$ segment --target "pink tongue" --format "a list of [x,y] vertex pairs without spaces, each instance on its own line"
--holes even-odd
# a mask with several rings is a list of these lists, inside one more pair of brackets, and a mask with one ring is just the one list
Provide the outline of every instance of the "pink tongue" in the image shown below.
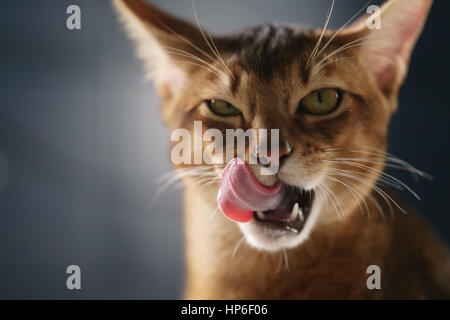
[[218,197],[218,205],[223,214],[230,219],[237,222],[247,222],[253,219],[253,211],[264,211],[276,208],[281,201],[283,196],[281,189],[281,185],[278,181],[274,186],[266,187],[259,183],[245,162],[238,158],[233,158],[226,167],[222,176],[222,181]]

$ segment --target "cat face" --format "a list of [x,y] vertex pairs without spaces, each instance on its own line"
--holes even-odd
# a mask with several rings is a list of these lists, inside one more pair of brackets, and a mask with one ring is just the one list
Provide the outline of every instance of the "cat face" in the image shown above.
[[[384,165],[387,130],[390,117],[397,106],[397,92],[405,75],[410,53],[421,29],[431,1],[390,1],[381,10],[382,29],[368,29],[364,19],[338,31],[317,30],[309,31],[294,25],[266,25],[248,29],[226,37],[212,37],[197,27],[174,18],[142,1],[115,1],[117,9],[137,44],[138,54],[144,61],[158,92],[163,99],[162,116],[171,130],[182,128],[197,136],[212,128],[217,129],[225,135],[226,129],[279,129],[279,157],[270,160],[277,163],[278,171],[270,175],[261,175],[262,163],[248,164],[249,169],[261,186],[281,185],[282,201],[274,208],[264,211],[254,211],[251,221],[238,224],[250,244],[258,248],[272,251],[296,246],[303,242],[318,224],[329,225],[345,217],[355,210],[373,189]],[[197,178],[207,180],[209,187],[219,191],[227,162],[223,155],[216,155],[212,164],[180,164],[176,166],[187,172],[202,172]],[[244,150],[247,162],[257,146],[249,142]],[[194,121],[202,121],[202,132],[194,132]],[[210,145],[203,142],[201,153]],[[223,139],[223,149],[231,142]],[[192,151],[200,147],[191,145]]]

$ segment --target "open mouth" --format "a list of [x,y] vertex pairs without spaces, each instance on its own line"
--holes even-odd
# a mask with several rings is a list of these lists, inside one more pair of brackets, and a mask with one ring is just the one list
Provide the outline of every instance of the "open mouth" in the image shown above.
[[247,164],[242,160],[235,158],[228,164],[223,173],[221,186],[218,197],[218,205],[224,215],[231,220],[241,223],[253,221],[267,230],[280,231],[288,231],[298,235],[305,226],[310,213],[315,196],[314,190],[306,190],[285,184],[280,181],[271,186],[265,186],[260,183],[253,174]]
[[254,211],[253,214],[254,219],[259,223],[270,229],[277,230],[285,230],[297,234],[303,229],[310,214],[315,195],[314,190],[306,190],[300,189],[286,185],[283,185],[282,189],[284,194],[280,204],[274,209],[262,211]]

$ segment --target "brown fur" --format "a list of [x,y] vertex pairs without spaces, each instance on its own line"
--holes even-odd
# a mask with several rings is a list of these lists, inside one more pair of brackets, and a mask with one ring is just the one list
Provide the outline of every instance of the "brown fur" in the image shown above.
[[[385,151],[388,124],[391,115],[397,106],[397,92],[405,76],[410,53],[425,20],[431,1],[425,0],[406,7],[404,0],[392,0],[385,5],[382,12],[385,31],[368,31],[363,20],[345,29],[333,39],[334,32],[325,31],[320,43],[321,30],[305,31],[293,26],[269,25],[249,29],[228,37],[214,37],[214,44],[220,53],[220,58],[209,46],[198,29],[138,0],[116,0],[115,4],[131,35],[137,40],[139,56],[145,61],[163,101],[162,115],[170,129],[185,128],[192,131],[193,120],[202,120],[204,129],[217,128],[223,131],[227,128],[279,128],[282,141],[290,144],[294,150],[284,161],[277,178],[292,186],[302,179],[321,179],[345,205],[342,222],[338,219],[332,200],[321,206],[320,218],[305,242],[283,254],[259,251],[245,244],[235,249],[243,235],[236,224],[217,214],[211,218],[210,214],[217,208],[218,181],[206,188],[189,178],[185,178],[185,218],[187,273],[186,297],[191,299],[206,298],[226,299],[399,298],[441,298],[450,296],[450,265],[447,251],[423,221],[410,210],[406,215],[393,205],[392,216],[382,220],[378,214],[380,204],[384,213],[392,210],[373,189],[385,163],[370,162],[374,155],[363,151],[356,156],[369,161],[369,169],[359,167],[351,168],[355,174],[362,174],[367,183],[340,177],[359,191],[364,201],[357,198],[342,184],[335,181],[325,182],[327,169],[349,169],[348,164],[328,161],[334,157],[355,157],[354,151],[368,146]],[[311,91],[322,87],[335,87],[343,91],[342,106],[336,113],[319,117],[296,112],[298,101]],[[226,99],[242,111],[242,117],[222,119],[206,113],[203,99]],[[366,267],[375,264],[382,269],[382,290],[368,290],[366,286]],[[339,52],[321,65],[321,60],[344,45],[373,33],[387,37],[381,40],[371,40]],[[262,184],[272,184],[274,178],[260,176],[255,164],[251,169]],[[224,166],[211,166],[210,170],[220,176]],[[321,44],[317,55],[309,60],[317,42]],[[183,57],[166,47],[175,47],[185,53]],[[367,211],[362,208],[362,202],[367,204]]]
[[[242,236],[234,223],[220,216],[207,223],[208,218],[201,213],[210,213],[214,208],[214,204],[207,205],[205,201],[208,195],[202,196],[194,190],[188,190],[185,197],[186,211],[185,230],[196,230],[186,234],[188,267],[186,298],[191,299],[416,299],[449,297],[449,265],[446,251],[423,221],[411,212],[407,215],[397,211],[395,218],[382,219],[378,217],[367,218],[357,210],[342,223],[334,224],[332,228],[325,226],[317,228],[306,243],[297,248],[288,250],[288,267],[284,266],[283,255],[258,251],[246,245],[240,246],[233,257],[233,250]],[[368,290],[366,286],[366,267],[373,264],[379,265],[382,273],[381,290]]]
[[[186,192],[186,230],[196,230],[186,234],[188,267],[186,298],[191,299],[416,299],[449,297],[450,266],[447,253],[428,227],[412,212],[407,215],[397,211],[395,218],[382,219],[378,217],[368,219],[357,210],[342,223],[334,224],[332,228],[325,226],[317,228],[310,237],[309,241],[297,248],[288,250],[288,267],[284,266],[283,255],[259,251],[242,244],[232,258],[232,252],[241,236],[235,224],[220,216],[206,224],[201,212],[208,213],[214,210],[214,205],[207,206],[205,200],[194,190]],[[366,267],[373,264],[379,265],[382,273],[381,290],[368,290],[366,286]],[[412,231],[415,236],[410,237]]]

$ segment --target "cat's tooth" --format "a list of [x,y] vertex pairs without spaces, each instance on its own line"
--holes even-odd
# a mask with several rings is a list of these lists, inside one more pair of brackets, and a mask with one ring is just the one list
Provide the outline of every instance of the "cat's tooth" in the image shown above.
[[302,211],[300,208],[299,213],[300,222],[301,220],[303,222],[305,219]]
[[266,219],[264,213],[260,211],[258,211],[256,212],[259,219],[264,220]]
[[299,207],[298,203],[297,204],[296,202],[292,208],[291,213],[289,219],[289,220],[294,221],[297,217],[299,213]]

